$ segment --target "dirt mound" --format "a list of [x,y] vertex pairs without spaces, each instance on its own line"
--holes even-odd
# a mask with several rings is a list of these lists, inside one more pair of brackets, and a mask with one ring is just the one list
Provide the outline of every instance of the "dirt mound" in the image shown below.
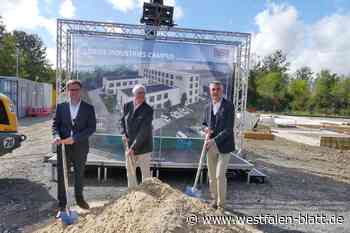
[[210,232],[215,233],[220,232],[255,233],[259,231],[250,226],[232,224],[212,225],[200,223],[190,225],[186,219],[194,214],[200,219],[200,216],[210,216],[217,215],[214,210],[208,207],[208,205],[197,199],[189,197],[165,184],[155,178],[151,178],[146,180],[143,184],[129,191],[128,194],[109,204],[98,214],[89,214],[85,216],[80,216],[78,223],[68,226],[63,226],[61,222],[57,221],[41,229],[36,232],[43,233],[55,233],[62,232],[71,233],[75,232],[94,233],[153,233],[172,232],[176,233],[201,232]]

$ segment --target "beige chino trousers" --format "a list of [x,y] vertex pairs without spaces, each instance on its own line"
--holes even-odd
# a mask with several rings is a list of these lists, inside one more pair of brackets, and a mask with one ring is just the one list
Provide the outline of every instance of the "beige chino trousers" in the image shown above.
[[[146,178],[151,177],[150,165],[151,157],[151,153],[147,153],[143,154],[139,154],[133,157],[135,162],[134,167],[133,166],[129,164],[126,166],[127,170],[128,188],[131,188],[137,186],[136,168],[139,167],[140,167],[142,176],[142,183]],[[128,164],[130,161],[131,163],[131,159],[127,159]],[[134,169],[134,171],[130,171],[130,169]]]
[[223,208],[225,204],[227,188],[227,182],[226,173],[231,155],[231,153],[225,153],[227,154],[220,153],[215,142],[214,142],[207,152],[207,162],[209,181],[209,186],[212,197],[218,206]]

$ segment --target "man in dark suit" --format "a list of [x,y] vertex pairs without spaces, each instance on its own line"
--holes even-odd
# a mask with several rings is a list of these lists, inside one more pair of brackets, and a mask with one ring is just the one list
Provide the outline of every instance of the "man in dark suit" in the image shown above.
[[83,193],[83,185],[85,166],[89,149],[89,138],[96,130],[96,120],[94,108],[93,106],[81,100],[81,91],[82,85],[80,81],[76,80],[71,80],[67,82],[67,87],[69,95],[69,101],[57,105],[55,117],[53,119],[52,132],[53,130],[54,143],[59,144],[57,152],[57,166],[58,188],[58,198],[60,210],[62,211],[66,209],[67,201],[65,193],[64,179],[62,157],[62,144],[65,146],[67,165],[73,164],[75,177],[75,197],[78,205],[82,208],[89,209],[88,203],[84,200]]
[[150,167],[151,153],[153,149],[153,132],[152,134],[153,109],[145,101],[146,88],[142,85],[135,85],[132,91],[134,96],[133,101],[126,103],[123,107],[123,115],[121,119],[121,128],[124,142],[127,144],[128,151],[126,151],[126,156],[129,156],[130,159],[125,158],[127,163],[136,162],[131,166],[127,165],[128,188],[131,188],[137,185],[136,172],[136,167],[139,166],[142,174],[142,182],[146,178],[151,176]]
[[213,198],[212,207],[223,211],[225,203],[227,186],[226,171],[231,157],[231,153],[235,149],[233,129],[234,123],[234,108],[232,103],[223,97],[223,85],[218,81],[212,81],[209,86],[211,99],[209,104],[205,108],[203,119],[203,124],[206,136],[208,138],[205,143],[207,151],[207,161],[208,171],[210,190]]

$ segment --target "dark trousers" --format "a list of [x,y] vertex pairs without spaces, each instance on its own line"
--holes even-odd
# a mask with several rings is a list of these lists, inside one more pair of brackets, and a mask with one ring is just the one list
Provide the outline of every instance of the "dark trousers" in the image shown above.
[[[71,145],[67,145],[65,146],[67,166],[67,173],[73,163],[74,171],[74,180],[75,196],[76,200],[83,199],[83,185],[85,166],[88,152],[87,154],[86,148],[82,148],[76,144]],[[65,191],[64,178],[62,158],[62,150],[61,146],[58,146],[57,151],[57,167],[58,189],[58,197],[59,207],[65,208],[67,204],[66,192]]]

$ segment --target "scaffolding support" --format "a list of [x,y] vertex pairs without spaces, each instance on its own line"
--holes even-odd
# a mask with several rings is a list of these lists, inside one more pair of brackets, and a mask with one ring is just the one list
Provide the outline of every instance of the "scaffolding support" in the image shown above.
[[236,141],[236,147],[240,153],[244,149],[243,140],[243,135],[247,97],[250,56],[251,36],[249,33],[232,32],[212,30],[205,30],[182,28],[163,26],[138,25],[107,22],[102,22],[79,20],[57,19],[57,66],[56,73],[57,95],[57,100],[63,101],[66,97],[66,90],[65,85],[68,80],[76,76],[74,72],[78,64],[76,64],[74,51],[75,43],[74,36],[93,36],[127,38],[152,39],[159,41],[187,42],[201,44],[201,43],[208,44],[228,45],[236,48],[236,58],[234,65],[233,102],[235,106],[235,127],[234,129]]

